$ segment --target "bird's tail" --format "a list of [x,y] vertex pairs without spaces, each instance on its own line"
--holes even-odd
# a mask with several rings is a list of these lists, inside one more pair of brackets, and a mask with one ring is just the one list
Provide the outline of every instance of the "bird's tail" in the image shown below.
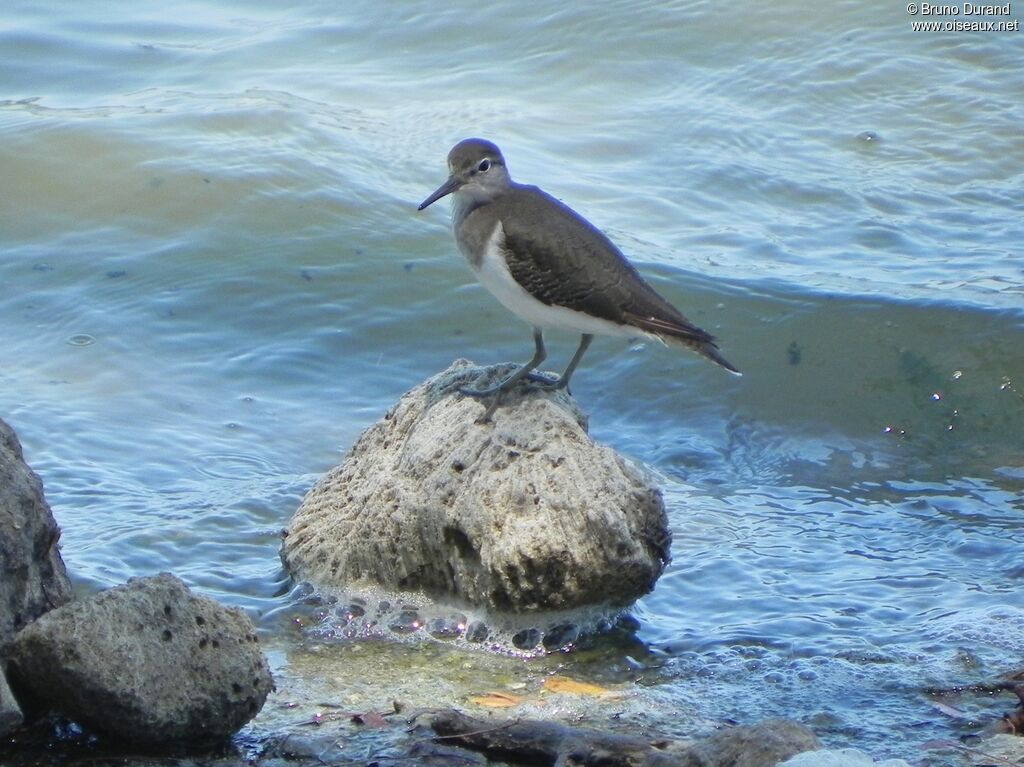
[[722,356],[713,336],[702,329],[693,325],[681,317],[672,321],[664,320],[654,316],[642,317],[635,316],[630,319],[634,325],[641,328],[667,344],[684,347],[706,357],[734,375],[742,376],[742,373]]
[[706,342],[696,349],[699,353],[708,358],[732,374],[738,376],[743,376],[742,372],[725,359],[721,354],[716,344],[713,342]]
[[742,376],[741,371],[723,357],[712,336],[698,339],[688,336],[684,336],[663,334],[658,337],[668,345],[686,348],[707,358],[734,375]]

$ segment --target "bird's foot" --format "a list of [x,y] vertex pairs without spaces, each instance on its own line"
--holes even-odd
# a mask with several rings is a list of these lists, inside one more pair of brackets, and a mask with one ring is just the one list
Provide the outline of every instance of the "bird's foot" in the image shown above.
[[492,416],[499,406],[505,393],[521,382],[527,384],[530,388],[545,391],[552,391],[564,388],[567,389],[567,381],[564,376],[553,378],[543,374],[532,372],[521,375],[515,374],[495,385],[482,389],[477,389],[466,387],[459,387],[458,391],[465,396],[480,399],[493,397],[492,401],[488,406],[482,416],[474,422],[478,424],[492,423]]
[[493,401],[489,404],[482,415],[473,422],[479,425],[484,425],[492,423],[492,416],[498,407],[501,401],[502,395],[507,389],[507,381],[503,381],[497,385],[483,389],[473,389],[466,387],[461,387],[457,390],[463,395],[477,399],[481,399],[489,397],[493,397]]
[[495,385],[482,389],[476,389],[468,387],[459,387],[458,391],[463,395],[480,399],[494,396],[496,397],[510,390],[521,381],[531,388],[546,391],[550,391],[567,388],[567,381],[562,377],[553,377],[543,374],[530,372],[518,380],[507,379]]
[[543,374],[530,374],[527,378],[535,389],[543,391],[556,391],[562,389],[569,391],[568,386],[568,382],[564,376],[560,376],[552,378]]
[[538,385],[538,388],[548,388],[556,386],[561,381],[559,377],[552,378],[546,374],[542,373],[531,372],[525,376],[525,379],[531,383]]
[[[501,401],[503,392],[499,389],[493,396],[492,400],[485,410],[483,414],[473,422],[479,425],[484,425],[492,423],[492,416],[499,406]],[[460,388],[460,393],[475,398],[481,398],[489,396],[490,390],[476,390]]]
[[460,387],[458,390],[461,394],[476,398],[484,398],[494,396],[498,396],[510,390],[521,381],[535,381],[548,382],[549,379],[533,372],[523,374],[521,371],[517,371],[501,381],[489,387],[482,389],[477,389],[466,387]]
[[490,415],[489,412],[485,412],[484,414],[474,420],[474,424],[483,426],[488,425],[493,423],[493,420]]

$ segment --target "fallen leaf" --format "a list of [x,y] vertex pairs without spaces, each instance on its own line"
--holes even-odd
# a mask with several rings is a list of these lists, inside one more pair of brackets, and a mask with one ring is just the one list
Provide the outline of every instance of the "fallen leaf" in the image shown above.
[[508,707],[512,707],[520,704],[525,699],[521,696],[513,695],[501,692],[492,691],[480,696],[474,696],[469,698],[470,702],[476,705],[495,708]]
[[356,724],[363,725],[370,728],[378,728],[387,727],[389,723],[382,714],[372,711],[370,712],[353,714],[351,717],[352,722]]
[[593,684],[581,682],[562,676],[553,676],[544,680],[543,688],[551,692],[602,697],[621,697],[620,693]]

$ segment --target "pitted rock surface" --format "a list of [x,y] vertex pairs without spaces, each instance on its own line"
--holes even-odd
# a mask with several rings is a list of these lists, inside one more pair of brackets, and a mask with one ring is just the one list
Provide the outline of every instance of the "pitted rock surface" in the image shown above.
[[605,604],[627,605],[651,589],[668,560],[670,536],[661,495],[641,469],[588,437],[586,417],[566,391],[542,391],[525,384],[508,394],[490,424],[477,424],[486,403],[459,393],[459,387],[484,388],[516,369],[510,365],[481,368],[461,359],[446,370],[411,390],[379,421],[359,438],[342,465],[327,473],[306,496],[292,521],[282,549],[285,562],[296,576],[319,586],[354,588],[362,584],[422,593],[504,611],[544,611]]
[[251,621],[241,610],[223,607],[213,600],[193,594],[179,579],[167,573],[138,579],[51,611],[20,632],[10,646],[10,672],[17,689],[26,691],[36,700],[97,731],[115,738],[147,745],[203,745],[224,740],[257,714],[272,687],[272,678]]
[[21,445],[9,425],[0,419],[0,648],[18,630],[50,609],[71,600],[71,588],[59,550],[59,531],[51,511],[45,500],[41,480],[24,462]]

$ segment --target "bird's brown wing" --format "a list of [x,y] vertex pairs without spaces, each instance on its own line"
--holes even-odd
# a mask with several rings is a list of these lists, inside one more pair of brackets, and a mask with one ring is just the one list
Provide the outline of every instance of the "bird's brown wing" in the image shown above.
[[[511,274],[520,285],[541,302],[570,309],[682,343],[730,370],[739,372],[719,355],[713,336],[695,325],[650,286],[621,252],[602,232],[559,201],[535,187],[516,187],[507,195],[493,203],[504,230],[503,248]],[[530,222],[548,220],[550,229],[542,232]]]

